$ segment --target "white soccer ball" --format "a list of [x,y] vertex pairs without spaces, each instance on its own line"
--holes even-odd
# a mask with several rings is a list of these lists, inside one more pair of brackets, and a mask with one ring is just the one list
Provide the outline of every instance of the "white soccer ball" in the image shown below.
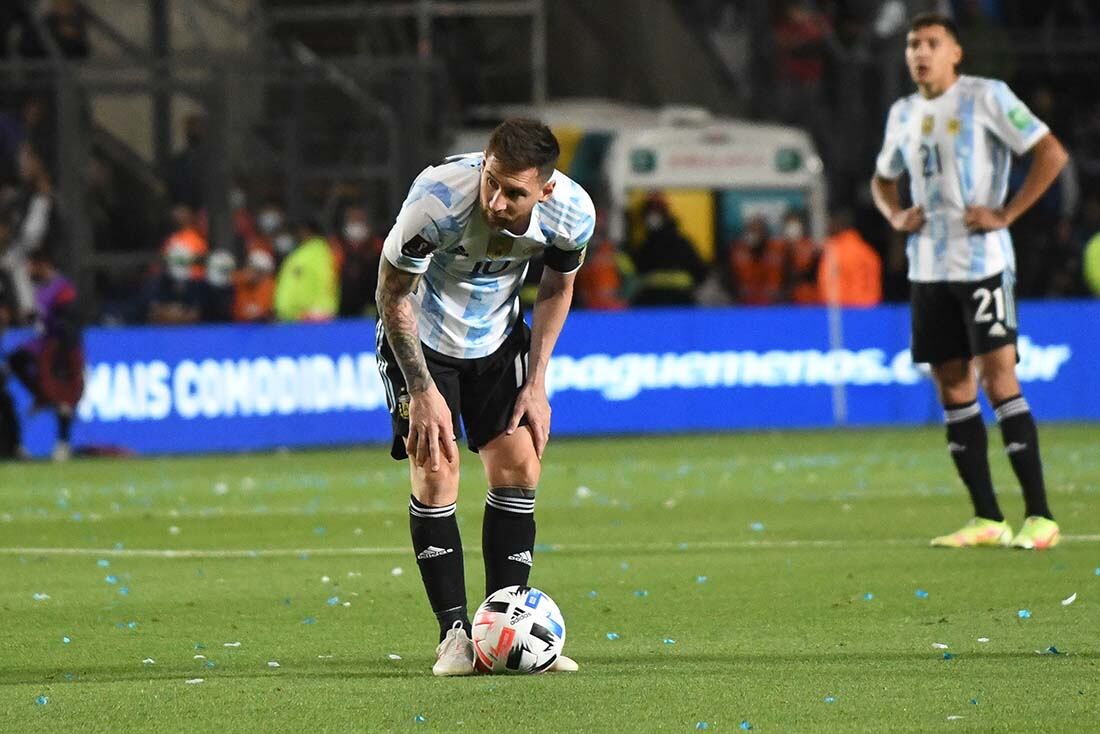
[[545,592],[526,586],[509,586],[494,592],[478,608],[473,618],[472,631],[476,670],[483,673],[529,674],[542,672],[551,666],[561,653],[565,638],[564,618],[555,602]]

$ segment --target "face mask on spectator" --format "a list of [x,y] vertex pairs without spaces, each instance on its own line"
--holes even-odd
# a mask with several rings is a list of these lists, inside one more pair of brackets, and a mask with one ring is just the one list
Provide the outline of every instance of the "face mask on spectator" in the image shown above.
[[656,231],[662,229],[665,225],[666,221],[664,215],[656,211],[652,211],[645,215],[645,226],[648,231]]
[[293,235],[289,233],[283,233],[274,238],[274,246],[277,252],[283,255],[285,255],[294,249],[296,243]]
[[264,210],[259,216],[257,220],[257,224],[261,232],[266,235],[271,235],[282,227],[284,219],[281,213],[276,210]]
[[167,272],[170,278],[175,281],[180,282],[188,280],[191,274],[191,264],[189,260],[183,260],[176,258],[170,258],[167,263]]
[[233,257],[230,253],[223,251],[219,251],[211,254],[207,263],[207,278],[209,283],[213,286],[219,288],[224,288],[230,285],[233,272],[235,268],[235,262]]
[[358,244],[366,241],[370,234],[370,229],[365,223],[359,222],[349,222],[344,227],[343,234],[346,241]]
[[791,221],[784,225],[784,237],[788,240],[798,240],[802,238],[804,234],[802,223],[795,221]]
[[274,272],[275,266],[274,260],[270,254],[261,250],[253,250],[248,257],[248,265],[257,275],[262,276],[269,275]]
[[166,253],[165,258],[166,271],[171,279],[177,281],[184,281],[190,279],[191,275],[191,270],[194,260],[191,253],[185,247],[178,245],[172,245]]

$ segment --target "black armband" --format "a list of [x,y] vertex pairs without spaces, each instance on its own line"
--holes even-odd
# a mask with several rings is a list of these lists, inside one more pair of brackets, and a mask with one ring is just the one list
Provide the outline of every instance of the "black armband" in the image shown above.
[[582,263],[584,259],[585,248],[566,251],[553,246],[546,249],[544,256],[544,262],[545,266],[559,273],[569,273],[575,271]]

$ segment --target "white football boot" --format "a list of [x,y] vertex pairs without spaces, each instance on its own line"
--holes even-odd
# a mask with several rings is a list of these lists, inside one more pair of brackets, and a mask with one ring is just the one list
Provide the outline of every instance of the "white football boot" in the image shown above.
[[448,630],[443,640],[437,647],[437,660],[432,669],[435,676],[462,676],[474,674],[474,654],[472,641],[464,629],[461,621],[455,621],[450,630]]
[[70,443],[58,440],[55,444],[51,454],[52,461],[57,462],[65,462],[71,459],[72,453]]
[[551,666],[547,670],[547,672],[577,672],[579,668],[578,664],[573,659],[563,655],[559,655]]

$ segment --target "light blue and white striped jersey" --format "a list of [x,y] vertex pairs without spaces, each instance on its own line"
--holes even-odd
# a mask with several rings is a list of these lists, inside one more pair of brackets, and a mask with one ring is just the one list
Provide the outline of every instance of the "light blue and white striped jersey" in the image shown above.
[[913,203],[924,208],[926,223],[920,232],[908,236],[909,280],[921,282],[978,281],[1006,270],[1011,277],[1015,271],[1015,257],[1008,229],[971,233],[964,224],[965,208],[972,205],[1000,208],[1005,202],[1012,153],[1023,155],[1050,131],[1013,93],[1003,81],[963,75],[944,94],[929,100],[917,93],[896,101],[890,110],[883,146],[876,163],[877,175],[893,180],[908,169]]
[[417,313],[420,339],[428,348],[455,358],[472,359],[490,355],[505,341],[520,312],[519,294],[530,258],[545,251],[549,263],[557,255],[569,255],[570,273],[580,266],[580,255],[594,232],[595,214],[592,201],[581,186],[557,170],[553,173],[554,192],[546,202],[535,204],[528,229],[522,236],[489,228],[479,206],[479,181],[485,157],[480,153],[452,157],[442,165],[425,168],[415,180],[384,245],[383,254],[395,268],[424,276],[412,297]]

